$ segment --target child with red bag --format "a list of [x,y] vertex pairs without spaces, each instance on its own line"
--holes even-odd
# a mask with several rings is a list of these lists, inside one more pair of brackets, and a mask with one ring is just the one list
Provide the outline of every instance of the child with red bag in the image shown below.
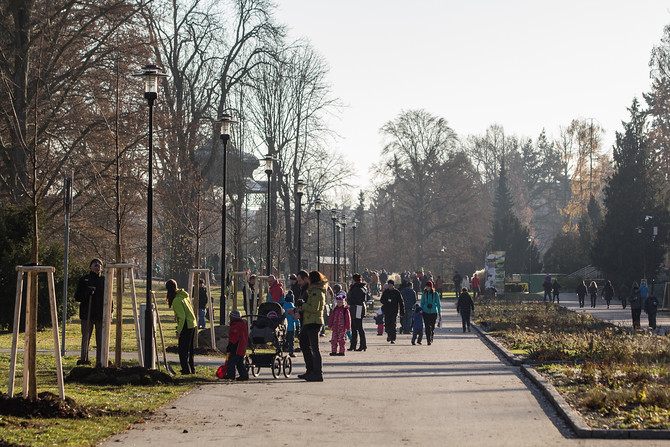
[[244,364],[244,359],[248,342],[248,330],[246,322],[241,317],[239,310],[231,310],[230,315],[229,342],[226,350],[229,354],[227,365],[227,369],[225,378],[231,380],[235,379],[235,368],[239,374],[237,381],[245,381],[249,380],[248,372]]

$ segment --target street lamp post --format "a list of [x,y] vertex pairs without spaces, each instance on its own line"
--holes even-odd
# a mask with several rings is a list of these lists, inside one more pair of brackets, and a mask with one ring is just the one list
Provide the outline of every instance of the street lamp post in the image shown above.
[[356,231],[357,225],[359,221],[355,218],[352,222],[353,238],[353,256],[352,269],[354,273],[358,272],[357,252],[356,235]]
[[226,285],[227,273],[226,237],[227,229],[226,197],[227,163],[227,145],[230,138],[231,125],[238,122],[233,120],[231,114],[221,114],[215,122],[221,124],[220,131],[220,136],[222,143],[222,204],[221,213],[222,223],[221,256],[221,288],[220,311],[220,324],[225,326],[227,303]]
[[149,368],[154,364],[153,353],[153,335],[154,330],[153,323],[152,288],[153,254],[152,255],[153,217],[153,141],[152,135],[153,121],[153,106],[154,102],[157,98],[158,82],[159,78],[168,76],[161,72],[161,68],[155,65],[150,64],[142,67],[143,72],[133,75],[144,78],[145,84],[145,90],[144,97],[148,100],[149,112],[148,159],[147,213],[147,235],[146,294],[145,333],[144,358],[144,367]]
[[320,215],[322,203],[320,198],[317,197],[314,202],[314,206],[317,216],[317,271],[321,271],[320,264]]
[[302,269],[302,264],[301,259],[302,253],[301,224],[301,200],[303,195],[303,191],[306,184],[304,180],[298,179],[295,184],[297,201],[296,213],[297,239],[297,261],[298,271]]
[[335,282],[337,277],[336,274],[336,228],[337,214],[337,210],[333,208],[331,211],[331,219],[333,223],[333,234],[332,249],[332,253],[333,279]]
[[348,279],[347,272],[347,268],[346,245],[346,231],[347,219],[346,215],[343,214],[341,217],[341,224],[343,232],[342,231],[343,248],[343,252],[344,282],[346,283]]
[[266,275],[272,275],[271,260],[271,215],[270,211],[271,205],[270,201],[271,199],[271,176],[273,172],[273,165],[274,159],[271,154],[267,154],[264,159],[266,167],[265,172],[267,176],[267,198],[266,202],[267,220],[266,231],[267,229],[266,242]]
[[336,269],[337,267],[336,281],[339,282],[341,281],[340,257],[341,251],[340,246],[341,248],[341,235],[342,229],[341,225],[338,221],[336,224],[337,235],[336,233]]
[[531,285],[532,265],[532,237],[528,237],[529,249],[529,268],[528,289],[528,293],[531,293]]

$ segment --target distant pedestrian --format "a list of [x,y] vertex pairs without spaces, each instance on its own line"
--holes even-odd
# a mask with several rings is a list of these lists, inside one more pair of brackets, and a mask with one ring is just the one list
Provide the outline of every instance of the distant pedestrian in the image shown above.
[[609,309],[610,305],[610,303],[614,295],[614,289],[612,284],[610,280],[607,280],[605,285],[602,290],[601,294],[602,296],[605,300],[606,301],[607,309]]
[[629,298],[629,302],[631,310],[633,329],[640,329],[640,319],[642,307],[642,299],[637,285],[634,285],[633,290]]
[[560,296],[560,289],[561,287],[556,278],[555,277],[552,283],[552,302],[560,303],[559,294]]
[[438,275],[436,280],[435,285],[436,290],[440,297],[441,298],[442,298],[444,283],[444,282],[440,275]]
[[382,293],[380,300],[382,306],[382,310],[384,314],[385,327],[387,335],[387,341],[394,345],[396,338],[396,331],[397,315],[404,316],[405,312],[404,302],[400,293],[394,286],[394,281],[390,279],[387,282],[387,288]]
[[619,295],[619,299],[620,299],[622,304],[622,308],[625,309],[627,304],[627,302],[629,295],[629,290],[625,283],[622,283],[619,288],[618,291]]
[[401,333],[407,334],[411,334],[412,322],[412,314],[407,310],[413,309],[417,301],[417,295],[414,291],[410,283],[404,283],[401,285],[400,292],[404,302],[404,306],[406,310],[405,315],[401,319]]
[[376,313],[374,320],[376,325],[377,323],[377,336],[381,336],[383,335],[384,323],[384,315],[382,311],[381,306],[376,312]]
[[549,276],[549,279],[545,278],[543,282],[543,288],[544,292],[543,299],[544,302],[551,301],[552,293],[552,286],[551,279]]
[[412,317],[412,346],[416,343],[420,345],[423,338],[423,329],[424,325],[422,313],[422,309],[420,305],[415,305]]
[[198,303],[198,309],[199,323],[198,325],[201,329],[206,327],[206,313],[208,313],[208,297],[204,279],[200,278],[199,280],[198,295],[199,296]]
[[591,282],[588,289],[591,301],[591,307],[594,308],[596,307],[597,297],[598,287],[596,282],[595,281],[591,281]]
[[657,326],[656,323],[656,318],[659,302],[653,291],[649,292],[649,293],[645,303],[645,310],[648,316],[649,327],[653,330],[655,330]]
[[585,282],[582,280],[576,289],[576,293],[578,296],[579,303],[579,307],[582,308],[584,307],[585,299],[586,294],[587,296],[587,288]]
[[172,308],[177,322],[176,332],[178,339],[178,349],[181,368],[181,373],[185,375],[195,373],[194,362],[194,340],[196,323],[196,319],[188,293],[182,289],[178,289],[177,283],[174,279],[170,279],[166,283],[168,306]]
[[299,321],[295,317],[295,311],[296,307],[294,303],[294,295],[292,290],[289,290],[286,295],[283,307],[286,317],[286,348],[288,351],[290,357],[295,357],[294,348],[296,326],[299,325]]
[[469,290],[470,286],[470,281],[468,275],[464,275],[461,284],[461,289],[466,288],[464,289]]
[[422,309],[425,328],[426,340],[428,345],[432,344],[434,336],[434,331],[438,317],[441,321],[441,305],[439,296],[434,290],[432,282],[428,281],[425,288],[422,293],[421,301],[420,305]]
[[[360,274],[356,273],[352,276],[353,282],[349,289],[347,300],[350,306],[351,328],[351,341],[349,351],[364,351],[368,348],[365,334],[363,327],[363,321],[366,311],[366,297],[368,292]],[[360,338],[360,345],[357,349],[357,347]]]
[[458,271],[455,271],[452,280],[454,284],[454,288],[455,296],[458,297],[459,292],[460,288],[461,290],[462,278]]
[[481,294],[480,283],[480,279],[479,277],[476,273],[472,275],[471,282],[471,288],[473,295],[473,300],[478,298]]
[[471,324],[470,319],[471,315],[471,311],[474,311],[474,304],[470,295],[467,290],[468,289],[463,288],[457,302],[457,313],[461,314],[462,322],[463,332],[471,331]]

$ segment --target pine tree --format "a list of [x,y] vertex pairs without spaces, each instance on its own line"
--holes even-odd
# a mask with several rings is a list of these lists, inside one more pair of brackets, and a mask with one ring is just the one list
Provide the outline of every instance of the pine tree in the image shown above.
[[[668,216],[668,198],[664,191],[665,182],[656,162],[654,151],[648,146],[646,116],[635,99],[629,109],[630,121],[624,124],[624,132],[617,132],[613,156],[615,164],[615,172],[605,188],[605,215],[602,223],[597,232],[591,255],[593,262],[607,278],[628,285],[645,276],[652,278],[659,272],[664,253],[663,246],[667,243],[670,220]],[[658,228],[658,234],[653,236],[653,227]]]

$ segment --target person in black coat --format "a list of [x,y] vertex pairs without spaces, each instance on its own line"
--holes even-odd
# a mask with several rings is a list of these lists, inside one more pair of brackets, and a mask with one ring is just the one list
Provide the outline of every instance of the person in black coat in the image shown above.
[[474,311],[474,304],[472,299],[466,288],[463,288],[460,294],[457,302],[457,306],[456,310],[461,316],[462,320],[463,332],[471,331],[470,325],[471,325],[470,319],[471,315],[471,311]]
[[[363,318],[365,314],[365,302],[367,294],[366,283],[362,282],[361,274],[355,273],[352,278],[354,282],[350,286],[347,298],[348,303],[350,307],[351,325],[351,343],[348,351],[365,351],[367,348],[366,337],[363,328]],[[360,346],[356,348],[360,336]]]
[[101,277],[102,261],[96,258],[90,262],[90,272],[82,276],[79,280],[74,297],[76,301],[80,303],[79,315],[81,323],[82,340],[81,343],[81,357],[76,364],[90,364],[88,357],[88,352],[91,335],[94,327],[96,335],[96,366],[101,366],[102,332],[102,327],[104,300],[104,276]]
[[401,320],[401,333],[410,334],[412,333],[412,313],[407,310],[413,309],[417,301],[417,295],[414,291],[411,284],[407,282],[403,282],[400,288],[400,292],[404,302],[404,306],[406,311],[404,316]]
[[404,302],[400,293],[398,290],[394,288],[394,280],[387,280],[388,287],[381,295],[380,301],[382,305],[382,311],[384,315],[385,326],[387,334],[387,341],[393,344],[396,339],[396,325],[398,313],[402,317],[405,313]]
[[587,288],[583,280],[577,287],[576,290],[576,294],[578,295],[579,303],[579,307],[582,308],[584,307],[585,297],[587,294]]

